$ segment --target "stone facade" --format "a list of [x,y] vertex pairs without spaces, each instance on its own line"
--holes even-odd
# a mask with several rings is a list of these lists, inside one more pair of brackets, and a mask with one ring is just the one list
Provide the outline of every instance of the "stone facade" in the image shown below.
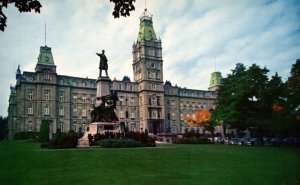
[[[108,85],[111,89],[118,92],[117,112],[120,122],[123,122],[130,131],[145,131],[146,129],[151,133],[155,134],[162,133],[180,133],[184,132],[184,122],[183,117],[187,114],[191,114],[198,110],[205,109],[214,109],[216,101],[216,91],[220,83],[221,74],[218,71],[213,73],[209,90],[195,90],[173,86],[170,81],[163,82],[163,72],[162,43],[160,39],[157,39],[153,26],[152,17],[146,10],[140,19],[140,27],[138,37],[132,48],[133,58],[133,82],[126,76],[121,80],[109,80]],[[9,129],[10,139],[16,132],[31,131],[39,131],[40,124],[43,119],[49,120],[50,125],[50,132],[54,134],[57,128],[60,128],[64,133],[72,129],[78,132],[83,132],[91,120],[89,110],[91,110],[97,96],[101,92],[96,92],[96,79],[81,78],[62,75],[57,74],[52,53],[50,47],[45,46],[40,48],[40,52],[35,70],[35,72],[23,72],[18,68],[16,76],[16,85],[11,87],[11,94],[9,100],[8,119],[9,117]]]

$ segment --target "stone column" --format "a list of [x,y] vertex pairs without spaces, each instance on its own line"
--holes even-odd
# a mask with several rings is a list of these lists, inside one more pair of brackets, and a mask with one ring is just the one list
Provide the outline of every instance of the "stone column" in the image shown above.
[[101,76],[103,77],[99,77],[96,82],[97,88],[97,90],[96,97],[100,97],[105,96],[110,94],[111,79],[109,77],[105,77]]

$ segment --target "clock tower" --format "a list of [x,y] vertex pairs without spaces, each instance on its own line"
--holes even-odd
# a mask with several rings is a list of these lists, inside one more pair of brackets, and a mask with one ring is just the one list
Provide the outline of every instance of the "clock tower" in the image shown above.
[[164,117],[164,98],[163,75],[163,68],[162,51],[161,40],[157,38],[153,26],[152,16],[146,9],[140,18],[140,26],[138,35],[137,40],[133,45],[133,71],[134,81],[139,84],[139,102],[140,110],[139,114],[140,120],[140,130],[144,131],[147,129],[149,133],[157,134],[165,132]]

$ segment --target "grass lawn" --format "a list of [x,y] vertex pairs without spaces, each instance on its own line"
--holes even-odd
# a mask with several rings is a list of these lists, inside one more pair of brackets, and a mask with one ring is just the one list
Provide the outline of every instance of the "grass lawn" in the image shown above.
[[148,184],[177,185],[175,184],[188,185],[194,184],[199,185],[264,185],[300,185],[300,149],[286,148],[234,146],[220,145],[160,145],[155,148],[106,149],[102,148],[80,149],[56,150],[40,149],[39,144],[26,141],[5,141],[0,143],[0,185],[21,185],[25,184],[32,185],[78,185],[76,184],[85,185],[93,184],[97,185],[110,184],[135,184],[139,185]]

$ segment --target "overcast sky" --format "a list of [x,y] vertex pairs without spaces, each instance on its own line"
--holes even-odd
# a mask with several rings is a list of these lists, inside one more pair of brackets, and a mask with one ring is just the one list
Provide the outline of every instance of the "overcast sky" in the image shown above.
[[[153,22],[157,37],[162,39],[164,67],[164,81],[169,80],[175,85],[189,88],[206,90],[209,85],[210,74],[216,70],[221,72],[224,78],[233,69],[236,63],[241,62],[248,66],[255,62],[262,67],[266,66],[270,71],[270,76],[277,72],[285,81],[289,74],[291,66],[300,56],[300,1],[284,0],[279,1],[247,0],[239,1],[221,0],[147,0],[147,8],[153,16]],[[136,11],[126,18],[114,19],[112,15],[113,5],[109,0],[40,0],[42,7],[40,14],[30,13],[20,13],[13,5],[3,11],[8,18],[6,32],[0,32],[0,56],[1,68],[0,115],[6,116],[7,112],[10,84],[15,84],[15,72],[19,63],[22,71],[34,71],[40,47],[45,45],[44,33],[44,24],[47,23],[47,46],[51,47],[58,74],[72,76],[97,78],[99,58],[95,53],[105,49],[109,64],[109,75],[111,79],[116,78],[121,80],[125,74],[132,79],[132,44],[137,38],[139,27],[139,18],[145,9],[145,0],[139,0],[135,3]]]

